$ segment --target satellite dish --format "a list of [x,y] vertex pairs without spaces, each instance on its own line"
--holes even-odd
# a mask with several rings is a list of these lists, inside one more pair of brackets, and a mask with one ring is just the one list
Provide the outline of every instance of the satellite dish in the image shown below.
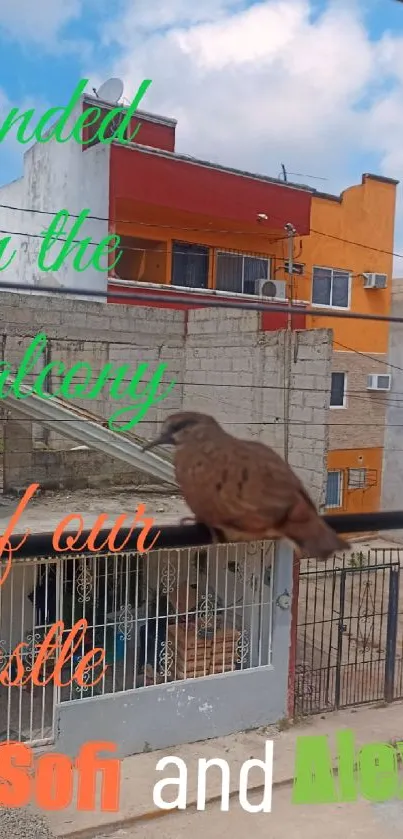
[[116,104],[120,99],[122,95],[124,88],[123,82],[118,78],[111,78],[103,83],[100,87],[96,93],[97,97],[111,104]]

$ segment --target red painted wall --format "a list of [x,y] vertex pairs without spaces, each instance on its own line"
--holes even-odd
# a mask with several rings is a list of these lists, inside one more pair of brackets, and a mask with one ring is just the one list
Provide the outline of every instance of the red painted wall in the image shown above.
[[173,152],[175,151],[175,127],[172,127],[147,121],[143,118],[140,119],[135,118],[131,119],[129,135],[133,133],[140,121],[141,125],[140,129],[133,142],[141,145],[153,147],[162,150]]
[[[287,327],[288,317],[287,313],[277,313],[270,311],[263,311],[261,317],[261,331],[274,331],[280,329],[284,329]],[[301,314],[293,314],[291,317],[291,328],[294,330],[302,330],[306,328],[306,316],[302,310]]]
[[[202,308],[202,299],[194,294],[189,295],[189,303],[181,303],[174,300],[175,292],[170,292],[170,288],[168,285],[165,291],[163,289],[159,290],[144,288],[144,292],[151,294],[154,298],[153,301],[133,300],[134,295],[142,289],[137,288],[125,288],[114,284],[112,280],[108,284],[108,303],[122,304],[140,306],[186,310],[198,308]],[[170,293],[172,297],[172,302],[165,302],[158,299],[164,293]],[[126,301],[120,297],[117,298],[113,296],[113,291],[117,291],[120,295],[125,293],[131,297]]]
[[245,226],[258,228],[257,214],[263,212],[268,215],[267,229],[284,232],[284,226],[288,221],[293,224],[300,235],[308,234],[310,229],[311,193],[280,184],[261,181],[174,158],[161,156],[138,149],[115,145],[111,148],[110,171],[110,204],[112,209],[116,199],[133,197],[136,201],[171,209],[234,221]]
[[[129,137],[133,132],[140,121],[141,125],[140,129],[133,142],[158,149],[167,151],[174,152],[175,148],[175,127],[149,121],[145,118],[140,119],[133,117],[130,124]],[[84,127],[83,132],[83,138],[86,142],[91,137],[95,135],[101,122],[107,114],[109,109],[103,108],[100,120],[93,125]],[[83,102],[83,109],[84,111],[92,107],[96,107],[96,103],[91,103]],[[90,146],[83,146],[84,150]]]
[[[126,302],[122,297],[114,297],[112,292],[116,291],[119,295],[126,294],[130,297],[126,304],[131,305],[186,310],[202,308],[205,300],[217,300],[217,294],[207,294],[187,293],[185,289],[180,292],[172,291],[169,286],[157,290],[144,287],[143,291],[153,296],[153,301],[134,300],[135,295],[143,290],[137,286],[133,288],[123,287],[109,281],[108,288],[108,302],[117,304]],[[263,312],[261,316],[261,331],[274,331],[287,328],[287,313]],[[306,319],[304,314],[292,316],[292,329],[304,329]],[[166,302],[159,299],[162,294],[170,295],[172,302]],[[179,296],[187,298],[187,302],[178,302],[174,297]],[[234,300],[239,302],[239,298],[226,297],[227,300]]]

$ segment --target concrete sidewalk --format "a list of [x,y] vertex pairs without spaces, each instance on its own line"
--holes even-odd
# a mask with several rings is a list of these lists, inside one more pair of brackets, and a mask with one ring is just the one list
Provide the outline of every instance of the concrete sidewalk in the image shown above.
[[[265,740],[274,739],[274,785],[281,785],[273,792],[273,802],[279,801],[278,807],[287,815],[287,822],[294,818],[295,825],[300,823],[301,812],[309,822],[309,813],[323,813],[322,834],[325,827],[327,836],[332,839],[326,825],[331,811],[350,810],[355,813],[358,821],[362,808],[372,811],[383,807],[363,802],[315,807],[290,808],[290,788],[284,789],[284,784],[293,780],[296,736],[311,734],[328,734],[332,754],[335,754],[335,732],[344,728],[354,729],[357,748],[369,743],[403,739],[403,702],[383,707],[365,707],[313,717],[301,723],[281,731],[274,727],[253,731],[156,752],[138,755],[122,760],[121,808],[119,813],[77,813],[73,807],[61,812],[48,813],[48,821],[54,833],[59,836],[66,836],[70,834],[100,836],[118,831],[118,835],[134,835],[141,831],[145,838],[157,829],[161,837],[172,835],[164,832],[175,819],[174,837],[181,836],[178,825],[191,818],[204,819],[204,831],[207,825],[205,819],[216,810],[224,829],[230,831],[230,813],[235,822],[244,823],[244,832],[249,829],[251,814],[241,811],[236,796],[232,799],[229,813],[220,813],[218,806],[213,805],[204,813],[165,814],[155,822],[155,815],[162,815],[153,803],[153,787],[158,780],[169,777],[169,767],[162,773],[156,772],[156,765],[162,756],[178,756],[185,761],[188,772],[187,806],[191,806],[196,800],[198,758],[223,758],[229,763],[231,774],[231,791],[237,792],[241,764],[253,757],[263,759]],[[212,770],[209,775],[207,800],[221,794],[220,772]],[[249,788],[262,784],[262,770],[251,770],[249,777]],[[253,815],[253,824],[264,820],[266,837],[273,814]],[[390,831],[393,802],[383,811],[390,814],[385,823]],[[358,832],[353,834],[345,833],[346,837],[362,835]],[[373,835],[382,836],[380,830]],[[178,776],[174,767],[172,774]],[[270,833],[272,839],[278,834]],[[372,839],[372,833],[365,834]],[[311,833],[311,839],[317,834]]]
[[[185,839],[207,839],[244,839],[249,836],[252,829],[254,839],[295,839],[340,839],[340,835],[346,839],[402,839],[403,802],[397,802],[375,805],[365,801],[332,805],[308,806],[296,806],[291,804],[291,790],[282,788],[273,790],[272,813],[251,814],[244,811],[235,798],[228,812],[221,812],[217,803],[204,812],[188,812],[168,814],[157,822],[145,823],[122,829],[112,835],[98,834],[96,839],[156,839]],[[250,803],[260,803],[261,795],[256,796],[250,795]]]

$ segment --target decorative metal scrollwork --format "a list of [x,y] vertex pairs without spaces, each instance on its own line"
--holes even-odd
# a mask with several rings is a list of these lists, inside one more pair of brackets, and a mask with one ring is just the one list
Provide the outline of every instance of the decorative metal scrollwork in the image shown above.
[[91,685],[87,685],[91,680],[93,669],[92,667],[88,667],[81,675],[81,679],[84,684],[81,685],[75,682],[74,687],[75,692],[80,698],[83,694],[87,694],[90,689]]
[[172,676],[172,668],[174,661],[174,651],[172,643],[170,639],[161,643],[159,654],[158,663],[158,669],[160,673],[166,675],[166,677]]
[[131,634],[134,622],[134,617],[131,604],[129,602],[127,605],[120,608],[119,614],[119,618],[117,626],[118,632],[127,640],[131,640]]
[[244,630],[239,637],[236,644],[236,662],[240,664],[244,664],[248,657],[249,653],[250,645],[250,641],[248,631]]
[[36,651],[43,641],[44,637],[44,633],[36,631],[28,634],[25,638],[25,643],[30,646],[27,651],[23,650],[24,668],[27,673],[31,672],[33,667]]
[[215,603],[215,599],[211,593],[202,595],[198,608],[198,617],[200,630],[204,630],[213,627],[216,609]]
[[163,594],[167,594],[173,591],[176,583],[177,575],[177,565],[171,562],[170,558],[168,558],[161,571],[160,579],[161,583],[161,590]]
[[246,556],[251,557],[256,557],[261,549],[263,544],[260,540],[256,542],[248,542],[245,546],[245,550]]
[[1,670],[3,666],[8,657],[8,651],[7,644],[5,640],[0,640],[0,668]]
[[88,560],[85,556],[79,560],[80,564],[80,571],[77,576],[76,579],[77,599],[79,603],[89,602],[90,601],[93,588],[93,578],[88,563],[92,560]]

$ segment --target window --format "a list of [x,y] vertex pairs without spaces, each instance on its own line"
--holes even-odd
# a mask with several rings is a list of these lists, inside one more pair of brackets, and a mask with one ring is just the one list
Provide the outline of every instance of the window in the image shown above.
[[337,508],[342,506],[342,471],[328,471],[327,476],[326,495],[325,504],[326,508]]
[[378,377],[377,382],[379,390],[380,389],[388,390],[390,387],[390,375],[385,375],[380,374]]
[[337,373],[332,373],[331,380],[331,384],[330,407],[335,408],[346,408],[346,373],[335,372]]
[[350,299],[350,276],[349,272],[326,268],[314,267],[313,272],[312,303],[319,306],[325,306],[337,308],[349,308]]
[[249,294],[257,294],[259,285],[255,282],[260,279],[270,279],[270,260],[252,256],[222,252],[217,252],[216,257],[216,290]]
[[365,488],[367,484],[367,468],[360,468],[356,469],[348,469],[348,489],[356,489]]
[[176,241],[172,247],[172,284],[174,285],[192,288],[208,288],[209,257],[209,249],[205,247]]

